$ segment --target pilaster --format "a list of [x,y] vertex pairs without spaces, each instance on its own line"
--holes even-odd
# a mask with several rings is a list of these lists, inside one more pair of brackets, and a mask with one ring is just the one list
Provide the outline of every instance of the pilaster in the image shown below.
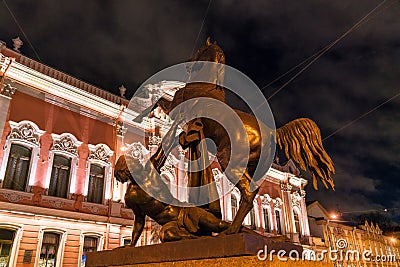
[[12,97],[16,90],[17,89],[9,84],[4,84],[0,90],[0,137],[3,136],[4,127],[7,120],[9,108]]
[[284,182],[280,184],[282,195],[283,206],[283,210],[285,221],[284,226],[285,224],[285,232],[287,236],[292,237],[293,231],[294,233],[293,216],[293,208],[290,194],[292,187],[293,186],[286,182]]
[[310,232],[308,219],[307,212],[305,196],[306,198],[306,192],[304,189],[300,189],[299,193],[301,197],[300,204],[302,218],[304,235],[309,236],[310,236]]

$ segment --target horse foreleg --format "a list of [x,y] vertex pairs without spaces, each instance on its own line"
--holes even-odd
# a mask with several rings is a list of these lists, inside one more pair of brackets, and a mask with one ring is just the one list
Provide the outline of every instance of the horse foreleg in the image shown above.
[[244,220],[249,211],[253,208],[253,201],[259,189],[258,187],[253,191],[250,190],[250,186],[252,182],[252,177],[248,174],[247,169],[236,185],[239,190],[241,194],[240,202],[238,211],[236,215],[233,219],[231,226],[227,229],[226,234],[231,234],[240,232]]
[[162,141],[159,145],[156,152],[151,156],[150,160],[157,171],[160,172],[161,167],[163,166],[167,158],[167,157],[171,151],[178,143],[178,138],[175,137],[176,131],[179,125],[174,123],[167,133],[163,138]]
[[171,102],[163,98],[160,98],[155,104],[143,110],[138,116],[133,119],[133,121],[137,123],[141,123],[144,117],[148,116],[155,108],[159,106],[165,112],[163,113],[169,114]]

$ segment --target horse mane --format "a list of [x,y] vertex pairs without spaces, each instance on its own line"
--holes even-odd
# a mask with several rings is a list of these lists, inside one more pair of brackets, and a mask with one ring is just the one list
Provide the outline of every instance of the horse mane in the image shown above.
[[[200,59],[202,56],[211,51],[211,53],[215,53],[218,63],[225,64],[225,55],[222,49],[217,43],[216,41],[212,42],[210,37],[208,37],[205,44],[197,50],[197,51],[192,57],[189,61],[204,61]],[[206,61],[208,60],[203,60]]]

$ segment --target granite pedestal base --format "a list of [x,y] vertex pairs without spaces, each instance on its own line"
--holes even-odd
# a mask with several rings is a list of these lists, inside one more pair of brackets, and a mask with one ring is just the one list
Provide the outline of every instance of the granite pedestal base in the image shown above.
[[175,265],[188,266],[187,264],[194,266],[198,264],[202,265],[206,263],[219,262],[218,266],[225,266],[224,261],[228,266],[232,266],[232,261],[250,261],[244,264],[257,261],[259,265],[263,263],[257,259],[257,252],[267,246],[268,251],[275,250],[284,250],[288,252],[295,249],[301,257],[302,247],[291,243],[282,242],[272,239],[245,233],[237,234],[188,240],[138,247],[123,247],[112,250],[88,253],[86,264],[87,267],[93,267],[142,266],[146,264],[155,264],[169,266],[170,262]]

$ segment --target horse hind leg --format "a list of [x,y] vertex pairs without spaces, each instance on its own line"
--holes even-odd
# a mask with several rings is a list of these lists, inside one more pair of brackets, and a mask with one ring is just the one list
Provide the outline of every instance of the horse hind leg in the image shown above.
[[236,186],[239,190],[241,194],[240,198],[240,202],[238,211],[236,215],[233,219],[231,226],[227,229],[226,234],[239,233],[242,227],[242,224],[245,218],[248,213],[253,207],[253,201],[258,192],[259,188],[257,186],[255,190],[251,191],[251,186],[253,182],[252,179],[247,170],[239,180]]

